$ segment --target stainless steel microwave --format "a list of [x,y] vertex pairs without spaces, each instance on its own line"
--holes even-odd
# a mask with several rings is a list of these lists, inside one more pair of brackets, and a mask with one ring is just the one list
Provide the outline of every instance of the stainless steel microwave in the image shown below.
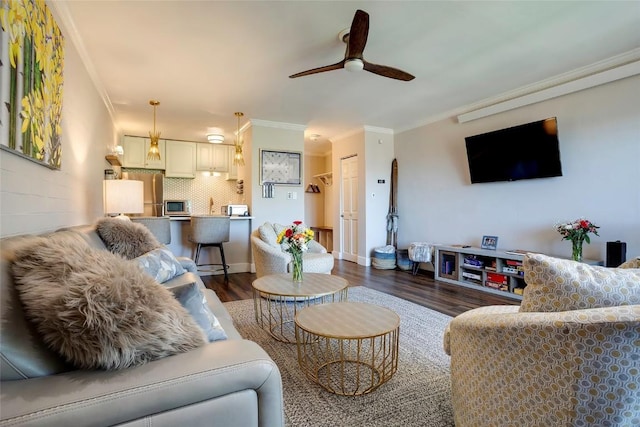
[[164,214],[171,216],[187,216],[191,215],[191,200],[164,200]]

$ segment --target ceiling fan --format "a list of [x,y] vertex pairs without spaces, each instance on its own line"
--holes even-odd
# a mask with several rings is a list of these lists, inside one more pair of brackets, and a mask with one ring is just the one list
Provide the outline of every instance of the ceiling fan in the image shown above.
[[344,68],[350,71],[359,71],[363,69],[370,72],[386,77],[404,81],[414,80],[414,76],[404,71],[384,65],[373,64],[364,60],[363,53],[367,40],[369,28],[369,14],[361,10],[357,10],[354,16],[350,29],[342,31],[338,36],[340,40],[347,44],[344,60],[334,64],[316,68],[305,71],[289,76],[291,78],[295,78],[328,71]]

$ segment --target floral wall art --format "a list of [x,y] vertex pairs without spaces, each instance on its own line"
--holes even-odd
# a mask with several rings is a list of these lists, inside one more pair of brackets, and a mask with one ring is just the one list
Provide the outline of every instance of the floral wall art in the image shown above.
[[50,11],[43,0],[1,0],[0,15],[0,119],[0,149],[14,153],[54,169],[60,169],[62,152],[61,143],[61,120],[63,89],[64,45],[63,36]]

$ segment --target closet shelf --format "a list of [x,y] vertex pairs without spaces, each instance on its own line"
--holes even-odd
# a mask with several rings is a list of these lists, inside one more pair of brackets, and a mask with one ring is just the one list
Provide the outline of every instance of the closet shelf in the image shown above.
[[332,172],[326,172],[328,173],[317,174],[319,175],[314,175],[313,177],[318,179],[319,180],[326,186],[331,186],[332,184]]

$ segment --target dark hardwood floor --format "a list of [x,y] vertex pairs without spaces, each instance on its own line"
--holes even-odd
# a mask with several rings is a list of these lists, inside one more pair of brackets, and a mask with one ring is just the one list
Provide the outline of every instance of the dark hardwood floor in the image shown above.
[[[451,316],[455,316],[473,308],[490,305],[518,305],[519,301],[514,299],[441,282],[435,281],[432,273],[422,270],[414,277],[410,271],[392,270],[379,270],[343,260],[336,260],[332,274],[342,277],[349,281],[350,286],[365,286],[415,303]],[[229,282],[225,283],[223,275],[202,276],[205,286],[215,291],[221,300],[225,302],[252,298],[252,281],[256,279],[256,275],[251,273],[237,273],[229,275]]]

